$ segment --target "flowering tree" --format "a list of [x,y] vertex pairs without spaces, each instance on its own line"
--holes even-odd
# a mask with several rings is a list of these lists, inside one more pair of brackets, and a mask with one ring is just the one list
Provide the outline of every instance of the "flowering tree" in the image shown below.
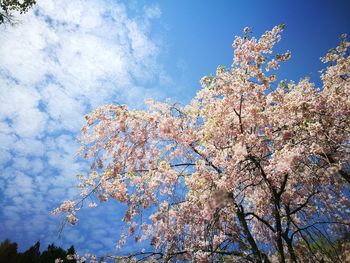
[[265,33],[258,39],[251,37],[250,28],[244,28],[244,37],[236,37],[234,41],[234,61],[230,70],[219,66],[215,76],[204,77],[201,81],[203,87],[189,105],[182,107],[176,104],[148,101],[148,110],[131,110],[121,105],[109,105],[99,108],[86,117],[87,123],[82,129],[82,152],[91,162],[91,174],[81,177],[81,199],[76,201],[66,201],[54,212],[67,212],[66,218],[74,225],[77,221],[77,211],[90,195],[96,196],[102,201],[113,199],[126,204],[128,208],[123,218],[129,229],[121,238],[120,245],[130,236],[137,241],[150,240],[153,250],[117,258],[125,260],[182,261],[210,262],[224,260],[243,262],[298,262],[306,252],[311,263],[321,259],[335,261],[341,259],[320,252],[320,238],[331,246],[334,239],[330,235],[349,228],[350,146],[349,142],[350,124],[350,59],[347,52],[350,44],[344,37],[338,47],[330,52],[322,59],[327,65],[321,76],[323,86],[318,88],[306,78],[297,83],[282,81],[276,82],[277,76],[269,72],[278,70],[280,63],[288,60],[291,56],[290,52],[274,55],[272,51],[275,44],[280,41],[284,26],[280,25]]

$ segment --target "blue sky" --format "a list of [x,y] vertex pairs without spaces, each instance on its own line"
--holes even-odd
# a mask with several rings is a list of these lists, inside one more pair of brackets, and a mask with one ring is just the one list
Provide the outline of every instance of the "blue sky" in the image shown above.
[[[135,108],[142,108],[144,99],[151,97],[162,100],[168,97],[174,101],[186,104],[200,87],[199,80],[202,76],[214,72],[218,65],[231,65],[233,51],[231,46],[234,36],[241,34],[243,26],[251,26],[256,36],[284,21],[287,26],[282,41],[277,48],[283,50],[292,50],[292,60],[281,67],[279,78],[296,80],[308,76],[318,83],[318,72],[322,67],[319,59],[328,49],[337,46],[341,33],[350,33],[349,1],[244,1],[166,1],[61,0],[39,0],[37,6],[26,15],[18,17],[19,22],[15,27],[1,26],[0,33],[0,240],[8,238],[19,243],[20,251],[39,240],[45,245],[52,242],[67,247],[73,244],[81,251],[91,251],[99,254],[113,250],[121,227],[121,212],[123,208],[113,203],[94,210],[85,211],[77,227],[68,227],[58,239],[59,219],[51,216],[50,211],[63,200],[77,195],[75,174],[87,171],[87,164],[75,157],[78,146],[76,139],[84,120],[83,116],[94,108],[107,103],[123,103]],[[124,251],[133,250],[133,246],[129,244]]]

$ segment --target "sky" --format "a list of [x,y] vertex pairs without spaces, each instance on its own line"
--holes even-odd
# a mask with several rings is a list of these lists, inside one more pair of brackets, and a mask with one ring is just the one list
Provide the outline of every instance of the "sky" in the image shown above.
[[[350,0],[284,1],[237,1],[181,0],[174,1],[134,0],[125,1],[107,0],[38,0],[38,4],[26,14],[18,17],[16,26],[0,25],[0,241],[8,237],[19,244],[19,250],[24,250],[39,240],[44,247],[53,242],[66,248],[72,244],[82,253],[88,251],[98,254],[113,253],[119,232],[123,227],[121,220],[123,207],[115,203],[103,205],[93,210],[83,210],[77,225],[73,227],[66,227],[59,238],[60,218],[54,217],[49,213],[64,200],[75,197],[78,192],[76,174],[87,172],[89,166],[76,155],[79,145],[77,141],[80,128],[84,123],[84,116],[95,108],[110,103],[126,104],[132,108],[143,108],[145,98],[160,100],[167,98],[186,105],[200,88],[199,81],[201,77],[214,72],[219,65],[231,66],[232,60],[232,43],[235,35],[241,35],[243,27],[250,26],[256,36],[282,22],[286,23],[286,29],[277,49],[292,51],[292,59],[280,67],[279,78],[297,81],[304,77],[309,77],[319,86],[319,70],[323,68],[319,58],[339,43],[339,36],[344,33],[350,34]],[[128,243],[123,252],[127,253],[136,249],[132,243]]]

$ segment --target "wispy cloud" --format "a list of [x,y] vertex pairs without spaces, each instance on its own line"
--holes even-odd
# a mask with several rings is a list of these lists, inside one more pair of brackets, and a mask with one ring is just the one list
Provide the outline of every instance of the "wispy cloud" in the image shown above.
[[[57,221],[53,220],[49,213],[55,204],[64,199],[75,195],[75,174],[83,170],[85,166],[73,157],[77,149],[76,137],[84,120],[83,115],[99,105],[112,102],[126,103],[133,106],[139,106],[146,97],[161,97],[165,94],[150,85],[157,86],[165,80],[172,82],[157,61],[160,47],[150,36],[152,21],[161,15],[158,7],[144,7],[142,13],[131,16],[124,5],[115,1],[91,0],[44,0],[39,2],[36,8],[20,18],[21,22],[14,27],[0,28],[0,166],[1,170],[0,181],[0,238],[9,237],[27,246],[39,238],[44,242],[52,242],[57,235]],[[111,215],[102,220],[98,211],[87,214],[95,224],[92,228],[88,220],[78,228],[67,232],[62,241],[78,245],[86,244],[88,249],[102,249],[116,240],[116,234],[106,230],[105,225],[116,221],[117,212],[110,207],[104,212]]]

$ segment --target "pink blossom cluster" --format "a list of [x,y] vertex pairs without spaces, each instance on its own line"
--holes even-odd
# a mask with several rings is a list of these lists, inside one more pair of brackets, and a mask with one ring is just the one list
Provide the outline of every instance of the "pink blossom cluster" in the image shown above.
[[[323,86],[318,88],[306,78],[298,82],[277,81],[276,69],[291,57],[290,52],[274,55],[273,48],[280,40],[284,25],[280,25],[265,33],[258,39],[249,36],[250,28],[244,28],[245,37],[235,37],[233,66],[229,69],[219,67],[215,76],[204,77],[201,81],[203,87],[189,105],[183,107],[177,104],[148,101],[148,110],[130,110],[125,105],[107,105],[97,109],[86,117],[87,123],[82,129],[82,145],[81,152],[91,163],[91,173],[81,177],[82,198],[78,202],[66,201],[54,212],[68,212],[67,219],[73,224],[77,222],[75,215],[78,206],[82,205],[86,197],[96,196],[100,201],[116,200],[127,205],[128,209],[123,217],[128,229],[122,236],[119,246],[132,236],[136,241],[149,240],[155,251],[138,253],[121,259],[167,260],[203,262],[245,260],[257,262],[299,262],[301,255],[297,248],[302,242],[309,244],[307,252],[309,257],[316,261],[318,256],[311,245],[314,237],[349,229],[349,198],[344,193],[350,189],[350,59],[348,55],[349,42],[344,38],[339,46],[326,55],[323,60],[327,65],[321,76]],[[148,219],[144,217],[145,211],[150,215]],[[95,202],[88,206],[97,206]]]

